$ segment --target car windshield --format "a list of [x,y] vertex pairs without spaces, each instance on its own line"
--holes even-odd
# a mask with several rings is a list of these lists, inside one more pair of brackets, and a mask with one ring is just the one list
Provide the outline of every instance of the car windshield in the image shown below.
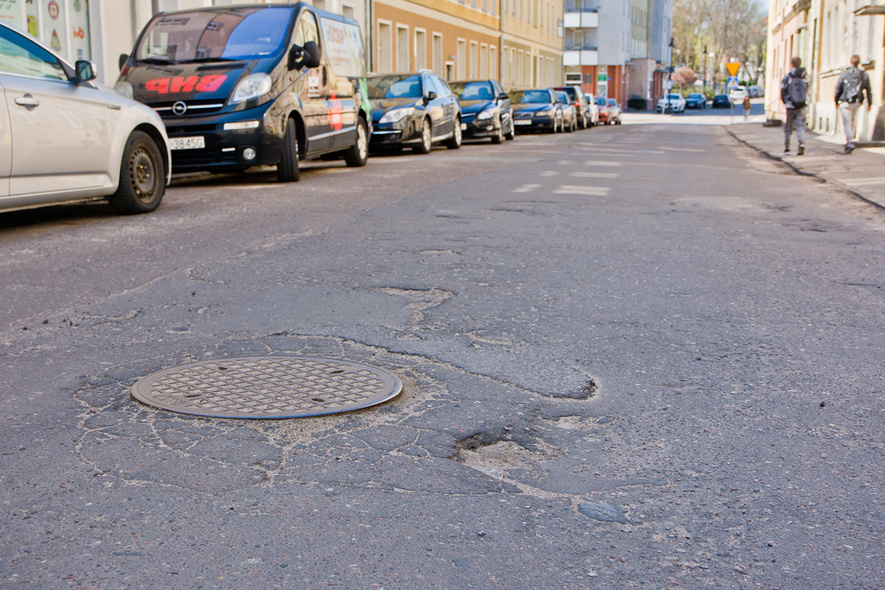
[[495,97],[491,84],[484,82],[456,82],[451,84],[452,91],[459,96],[462,100],[491,100]]
[[275,55],[281,52],[287,44],[288,33],[293,7],[267,7],[263,8],[233,8],[222,11],[211,10],[173,13],[154,19],[147,27],[136,50],[136,60],[152,63],[174,63],[252,59]]
[[600,97],[597,97],[595,100],[596,104],[600,106],[605,106],[606,102],[604,98]]
[[694,93],[689,95],[689,99],[690,98],[700,99],[704,97],[702,95],[697,93]]
[[515,91],[511,93],[511,101],[515,103],[526,103],[543,104],[551,102],[550,93],[544,90],[528,90],[524,91]]
[[670,100],[677,100],[681,98],[681,95],[677,94],[670,94],[669,97]]
[[367,86],[368,94],[370,99],[408,98],[421,98],[423,94],[421,80],[419,75],[409,74],[402,75],[372,76],[367,79]]

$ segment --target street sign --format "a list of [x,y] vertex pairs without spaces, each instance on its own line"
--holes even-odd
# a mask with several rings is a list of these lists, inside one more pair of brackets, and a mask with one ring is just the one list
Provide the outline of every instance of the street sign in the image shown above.
[[741,64],[740,62],[729,62],[725,64],[728,71],[732,77],[736,76],[740,68]]
[[739,88],[739,82],[737,77],[735,76],[730,76],[727,80],[727,89],[730,90]]

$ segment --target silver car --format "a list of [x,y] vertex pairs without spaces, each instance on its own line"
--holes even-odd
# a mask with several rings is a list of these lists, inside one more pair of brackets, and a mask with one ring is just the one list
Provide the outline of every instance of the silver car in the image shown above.
[[106,198],[117,212],[129,214],[153,211],[160,203],[170,178],[170,155],[165,127],[159,116],[146,106],[123,97],[110,88],[95,81],[94,65],[81,59],[72,67],[44,45],[26,33],[0,22],[0,211],[30,208],[45,205]]

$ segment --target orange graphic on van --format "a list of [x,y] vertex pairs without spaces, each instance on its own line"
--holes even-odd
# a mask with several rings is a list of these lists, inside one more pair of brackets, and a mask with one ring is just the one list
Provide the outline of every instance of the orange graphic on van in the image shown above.
[[218,90],[227,79],[227,75],[209,75],[201,77],[197,76],[165,78],[159,78],[147,81],[144,86],[145,90],[151,91],[160,94],[170,94],[201,92],[214,92]]

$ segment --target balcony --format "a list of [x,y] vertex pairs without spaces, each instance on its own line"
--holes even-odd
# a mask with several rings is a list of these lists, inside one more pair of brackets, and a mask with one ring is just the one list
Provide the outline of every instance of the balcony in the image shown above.
[[599,25],[598,14],[595,4],[591,7],[590,2],[586,2],[582,0],[566,0],[563,23],[565,28],[598,28]]
[[567,44],[563,56],[563,66],[594,66],[599,64],[597,47],[583,46],[585,47],[569,47]]

